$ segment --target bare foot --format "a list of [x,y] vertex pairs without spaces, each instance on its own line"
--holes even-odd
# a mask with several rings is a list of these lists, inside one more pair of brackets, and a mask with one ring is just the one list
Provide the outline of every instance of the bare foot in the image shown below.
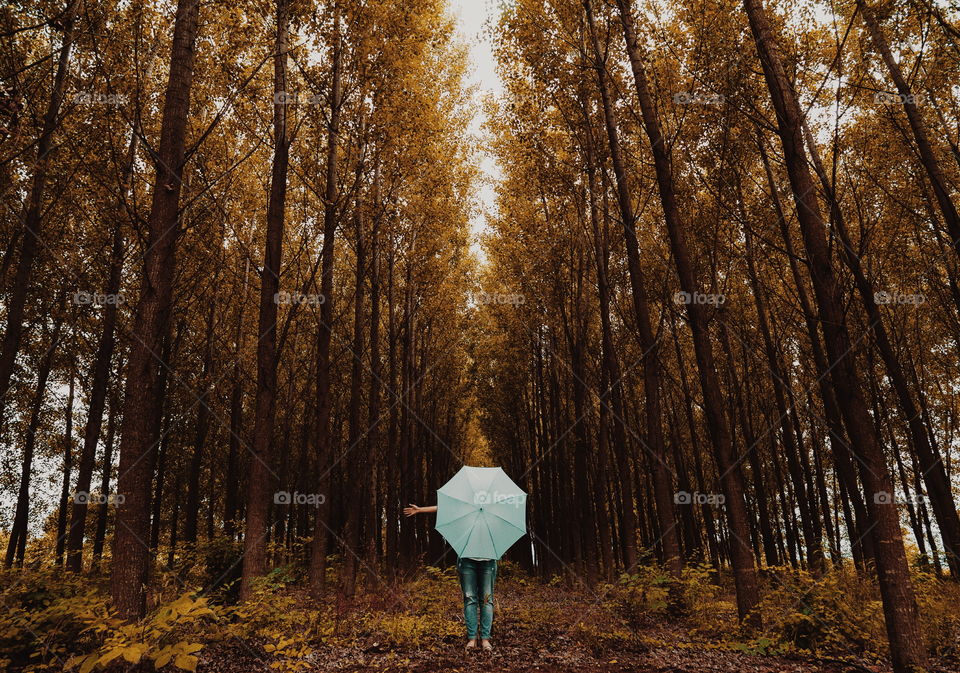
[[465,645],[465,649],[472,649],[476,648],[476,639],[469,639]]
[[484,651],[490,651],[494,648],[488,639],[483,639],[481,644]]

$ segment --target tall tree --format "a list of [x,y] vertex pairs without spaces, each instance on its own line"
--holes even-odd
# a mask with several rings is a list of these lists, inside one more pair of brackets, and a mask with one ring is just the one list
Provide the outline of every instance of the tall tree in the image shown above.
[[265,572],[265,546],[268,527],[269,498],[274,489],[273,448],[277,387],[276,329],[280,280],[290,141],[287,125],[287,70],[289,31],[289,8],[286,0],[276,0],[276,37],[274,55],[274,106],[273,119],[274,153],[267,217],[266,239],[260,289],[257,353],[257,388],[255,406],[254,434],[247,493],[246,521],[241,596],[244,600],[250,599],[254,579]]
[[842,302],[827,242],[826,228],[809,169],[802,131],[802,114],[784,69],[782,59],[765,11],[757,0],[744,0],[744,8],[748,18],[774,108],[786,167],[793,192],[797,216],[809,262],[811,277],[827,353],[831,363],[831,379],[852,446],[864,467],[860,474],[865,487],[867,511],[870,521],[884,612],[894,669],[904,673],[923,668],[927,662],[919,627],[919,618],[901,535],[897,504],[893,499],[893,487],[885,457],[869,415],[856,365],[849,334],[841,307]]
[[199,2],[195,0],[178,0],[168,78],[164,100],[159,144],[157,149],[150,215],[147,221],[146,249],[143,259],[139,300],[136,305],[128,362],[119,453],[118,492],[124,496],[124,506],[118,509],[116,531],[113,542],[113,562],[111,578],[111,596],[115,608],[125,619],[142,615],[145,608],[145,588],[149,574],[149,511],[153,460],[151,456],[156,444],[153,420],[161,400],[157,399],[158,354],[168,324],[180,221],[179,204],[186,153],[185,140],[193,75],[195,44],[199,23]]

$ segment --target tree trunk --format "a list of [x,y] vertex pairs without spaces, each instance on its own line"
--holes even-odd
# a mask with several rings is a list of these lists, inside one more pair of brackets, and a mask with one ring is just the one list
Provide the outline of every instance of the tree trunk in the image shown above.
[[176,244],[180,227],[179,201],[185,157],[185,137],[193,75],[193,65],[199,6],[198,0],[179,0],[176,13],[168,82],[165,95],[151,207],[139,298],[132,334],[123,411],[117,493],[124,497],[124,506],[117,509],[117,527],[113,543],[113,566],[111,580],[112,603],[122,618],[140,617],[144,611],[150,558],[148,546],[151,480],[153,461],[148,458],[156,443],[154,420],[157,408],[162,402],[156,397],[158,369],[155,356],[167,331],[172,291],[172,278],[176,261]]
[[184,541],[190,544],[196,543],[198,530],[198,522],[200,506],[200,483],[204,451],[209,429],[210,409],[207,402],[211,383],[212,358],[215,305],[212,301],[208,310],[203,361],[200,377],[200,389],[197,401],[197,414],[195,432],[195,440],[190,464],[187,490],[186,515],[184,526]]
[[832,267],[824,222],[807,163],[801,125],[802,114],[788,82],[768,20],[758,0],[743,0],[776,114],[785,162],[796,202],[797,214],[807,254],[827,352],[832,364],[831,377],[840,409],[845,419],[852,448],[865,466],[861,473],[867,496],[867,510],[871,520],[878,574],[894,670],[898,673],[908,673],[926,665],[926,654],[919,626],[919,617],[902,540],[897,506],[893,501],[893,487],[885,457],[869,417],[842,310],[842,297]]
[[688,298],[687,311],[693,335],[694,347],[699,370],[706,417],[724,494],[730,535],[730,555],[734,573],[739,619],[755,622],[760,618],[754,611],[759,602],[759,592],[750,541],[749,520],[746,507],[743,478],[739,463],[734,456],[731,436],[724,410],[709,331],[709,317],[705,306],[696,301],[702,291],[694,261],[687,245],[687,231],[676,202],[675,189],[668,150],[650,94],[632,19],[631,0],[618,0],[627,51],[633,73],[644,126],[652,151],[662,209],[681,288]]
[[42,226],[43,205],[52,153],[54,149],[53,136],[59,124],[58,118],[65,91],[71,52],[75,35],[75,19],[77,0],[69,0],[65,10],[59,17],[64,32],[54,81],[37,144],[37,151],[31,187],[22,221],[21,248],[13,285],[6,307],[7,319],[0,354],[0,418],[5,418],[6,399],[20,346],[23,329],[24,312],[31,281],[35,259],[39,251]]
[[102,461],[102,476],[100,492],[104,498],[98,505],[95,531],[92,552],[91,571],[95,573],[99,572],[106,531],[109,506],[108,499],[112,468],[113,451],[115,436],[118,404],[115,400],[111,399],[108,418],[104,453]]
[[[358,198],[355,208],[354,218],[356,243],[356,258],[354,298],[354,317],[352,345],[350,349],[352,365],[348,414],[348,432],[347,459],[343,462],[351,471],[353,478],[367,478],[366,462],[363,456],[365,452],[356,448],[363,440],[361,433],[364,335],[365,255],[363,236],[363,219],[361,215],[361,204]],[[349,597],[355,594],[357,566],[362,554],[360,530],[363,519],[361,511],[364,507],[364,499],[361,494],[369,496],[369,492],[354,487],[348,499],[341,585],[345,595]]]
[[266,564],[266,539],[269,532],[268,517],[271,495],[274,490],[276,475],[273,469],[273,437],[276,412],[277,378],[276,327],[279,295],[289,150],[286,101],[282,97],[286,91],[287,73],[289,16],[287,0],[276,0],[276,35],[274,59],[274,112],[273,116],[274,152],[267,216],[267,228],[260,290],[257,353],[257,384],[252,454],[249,466],[244,554],[240,597],[245,601],[252,597],[253,581],[264,573]]
[[[338,12],[333,19],[335,23],[330,101],[331,110],[328,138],[324,206],[324,228],[321,255],[321,293],[320,322],[317,335],[317,358],[316,389],[317,403],[315,437],[315,453],[319,462],[319,492],[330,500],[329,490],[332,449],[330,420],[331,410],[330,380],[331,376],[330,346],[333,327],[333,277],[335,262],[335,238],[338,221],[338,149],[341,108],[341,58],[342,48]],[[323,591],[325,584],[327,547],[330,506],[322,506],[317,509],[310,557],[309,576],[310,591],[316,596]]]
[[40,363],[35,393],[25,436],[19,489],[13,524],[8,541],[4,566],[10,569],[15,559],[19,567],[23,564],[28,528],[29,500],[29,491],[31,479],[32,463],[35,447],[37,430],[39,426],[47,384],[54,356],[59,343],[61,327],[59,322],[55,327],[47,350]]
[[[65,422],[63,458],[63,478],[57,518],[57,533],[55,553],[55,566],[62,566],[66,542],[66,532],[69,515],[73,459],[73,409],[75,393],[75,374],[73,370],[74,365],[71,361],[68,395],[65,413]],[[75,492],[73,500],[84,499]]]

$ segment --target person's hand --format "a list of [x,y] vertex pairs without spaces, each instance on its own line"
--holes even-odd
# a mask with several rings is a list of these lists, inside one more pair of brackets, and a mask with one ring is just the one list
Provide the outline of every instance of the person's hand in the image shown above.
[[404,508],[403,512],[407,517],[412,516],[421,512],[423,508],[411,503],[408,507]]

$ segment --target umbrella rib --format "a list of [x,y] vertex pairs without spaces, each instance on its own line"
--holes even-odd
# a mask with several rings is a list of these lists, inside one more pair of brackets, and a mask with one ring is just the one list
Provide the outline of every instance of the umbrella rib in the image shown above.
[[488,509],[485,509],[484,512],[490,512],[494,516],[495,516],[506,523],[512,526],[518,530],[525,530],[513,522],[496,513]]
[[460,497],[444,491],[442,489],[438,489],[437,493],[445,496],[457,501],[462,502],[469,504],[476,505],[476,496],[474,495],[472,496],[472,500],[464,497]]
[[[501,553],[497,549],[495,541],[491,530],[488,522],[485,521],[486,527],[487,532],[490,539],[491,547],[494,549],[495,559],[499,559]],[[486,510],[483,511],[486,512]]]
[[[469,545],[474,533],[477,529],[477,521],[475,520],[470,528],[470,532],[464,545],[462,549],[457,552],[458,556],[462,556],[463,551],[465,551]],[[474,513],[479,518],[480,511]]]
[[[446,526],[453,523],[458,521],[472,514],[476,514],[478,510],[473,510],[455,518],[440,524],[440,526]],[[439,530],[439,525],[435,527]]]

